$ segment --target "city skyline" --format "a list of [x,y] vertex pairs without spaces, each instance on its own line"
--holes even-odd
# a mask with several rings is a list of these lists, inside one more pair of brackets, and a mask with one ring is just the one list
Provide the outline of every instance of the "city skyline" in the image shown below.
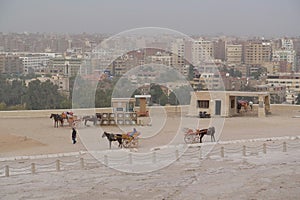
[[258,36],[266,37],[275,36],[281,37],[286,36],[300,36],[300,29],[296,20],[300,18],[300,2],[295,0],[281,1],[277,0],[273,1],[269,0],[263,1],[256,0],[252,1],[239,1],[235,0],[229,1],[207,0],[199,2],[193,0],[189,2],[173,1],[168,0],[161,2],[157,0],[151,1],[139,1],[135,0],[131,1],[96,1],[92,0],[84,1],[60,1],[56,0],[48,1],[27,0],[27,1],[14,0],[10,1],[5,0],[0,3],[0,32],[44,32],[67,33],[104,33],[115,34],[130,29],[141,27],[160,27],[173,29],[189,35],[193,34],[210,35]]

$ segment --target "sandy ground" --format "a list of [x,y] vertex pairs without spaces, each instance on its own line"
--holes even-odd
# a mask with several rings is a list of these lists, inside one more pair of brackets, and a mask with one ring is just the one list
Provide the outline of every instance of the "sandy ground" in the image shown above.
[[[60,172],[40,173],[33,175],[20,175],[9,177],[0,177],[0,199],[111,199],[298,199],[300,192],[300,148],[293,151],[250,155],[246,157],[241,156],[220,158],[210,158],[200,161],[193,161],[194,157],[178,161],[165,168],[151,172],[139,174],[124,173],[102,166],[81,170],[72,170]],[[120,130],[116,127],[102,127],[89,125],[88,127],[80,126],[78,130],[80,136],[77,145],[71,144],[71,131],[70,127],[53,128],[53,121],[47,117],[22,118],[14,117],[6,118],[0,117],[0,158],[21,155],[33,155],[55,153],[86,151],[87,144],[97,145],[97,150],[107,150],[108,146],[107,140],[101,137],[103,130],[115,132],[127,131],[127,129]],[[226,118],[223,129],[217,130],[218,141],[229,141],[234,140],[289,136],[299,136],[299,118],[293,118],[295,112],[279,112],[265,118],[247,117]],[[153,147],[171,144],[183,144],[183,132],[174,137],[178,129],[181,118],[178,118],[178,113],[168,113],[168,119],[160,130],[154,135],[140,139],[138,151],[145,152],[150,151]],[[188,118],[184,116],[184,125],[188,126],[196,121],[200,124],[195,126],[206,128],[210,123],[209,119]],[[157,127],[137,127],[142,133]],[[117,152],[117,147],[114,143],[112,151]],[[5,166],[4,161],[0,166]],[[207,137],[206,142],[211,140]]]
[[[105,150],[109,147],[106,138],[101,138],[103,131],[118,133],[127,132],[134,127],[123,127],[123,130],[117,127],[109,126],[93,126],[91,122],[88,122],[88,128],[83,125],[78,127],[79,138],[77,144],[73,145],[71,141],[71,128],[67,126],[56,128],[53,127],[53,120],[47,117],[35,117],[33,118],[28,117],[24,118],[0,118],[0,157],[20,155],[30,155],[54,153],[74,152],[86,149],[87,144],[82,142],[88,139],[95,141],[96,150]],[[300,118],[294,118],[292,113],[287,112],[283,117],[275,113],[271,116],[265,118],[249,117],[224,118],[224,128],[222,125],[218,126],[216,136],[219,141],[259,138],[282,136],[292,136],[299,135],[299,124]],[[181,131],[182,127],[195,128],[207,128],[210,124],[211,120],[185,117],[185,115],[179,115],[179,113],[169,113],[161,118],[167,118],[165,123],[159,124],[164,120],[157,119],[157,126],[145,127],[134,126],[142,133],[139,143],[139,151],[147,151],[153,147],[171,144],[180,144],[184,143],[183,138],[185,134]],[[158,132],[150,137],[143,138],[148,132],[152,133],[156,128]],[[205,137],[205,141],[210,141],[210,137]],[[117,144],[113,144],[113,148],[117,148]],[[149,121],[146,118],[141,120]],[[156,116],[160,116],[159,112]],[[179,131],[176,137],[174,136]]]

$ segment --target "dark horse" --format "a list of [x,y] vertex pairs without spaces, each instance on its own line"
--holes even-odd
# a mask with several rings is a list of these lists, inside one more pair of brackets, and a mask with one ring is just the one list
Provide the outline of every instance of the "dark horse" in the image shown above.
[[53,112],[50,116],[50,118],[53,118],[54,120],[54,127],[57,127],[58,129],[58,123],[59,121],[62,127],[63,125],[63,117],[62,119],[61,115],[57,114],[53,114]]
[[205,135],[210,135],[211,137],[211,141],[216,141],[214,136],[215,130],[215,128],[213,127],[208,127],[210,128],[206,129],[197,130],[197,132],[200,136],[200,143],[202,143],[202,139],[204,136]]
[[122,142],[123,144],[122,135],[120,134],[116,134],[104,132],[102,136],[102,138],[107,137],[107,138],[109,142],[109,147],[111,150],[111,142],[114,141],[118,141],[120,149],[121,147],[122,149]]
[[82,118],[84,121],[85,126],[87,123],[87,121],[89,121],[93,122],[93,125],[97,125],[96,124],[98,120],[98,119],[96,115],[93,115],[89,116],[85,116]]

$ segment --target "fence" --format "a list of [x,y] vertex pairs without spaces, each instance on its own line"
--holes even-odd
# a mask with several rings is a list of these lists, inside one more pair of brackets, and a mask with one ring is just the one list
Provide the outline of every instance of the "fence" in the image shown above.
[[300,140],[292,140],[290,141],[286,141],[279,143],[269,143],[265,142],[256,146],[244,145],[239,145],[236,147],[228,147],[225,145],[217,145],[211,150],[204,152],[203,146],[190,146],[184,152],[175,147],[172,152],[155,151],[143,154],[141,153],[135,154],[131,152],[123,152],[126,154],[117,156],[112,154],[99,154],[102,158],[101,160],[104,164],[93,158],[84,158],[82,153],[80,158],[73,159],[71,160],[57,159],[48,163],[31,163],[24,166],[9,166],[8,164],[0,167],[0,177],[6,177],[24,174],[34,174],[48,172],[55,172],[70,170],[88,169],[105,165],[112,166],[116,164],[123,165],[132,165],[137,163],[141,163],[145,164],[150,163],[155,164],[172,158],[175,161],[191,161],[195,159],[199,161],[206,158],[213,158],[211,157],[224,158],[234,155],[244,156],[243,157],[260,154],[266,154],[269,152],[287,152],[292,149],[300,149]]

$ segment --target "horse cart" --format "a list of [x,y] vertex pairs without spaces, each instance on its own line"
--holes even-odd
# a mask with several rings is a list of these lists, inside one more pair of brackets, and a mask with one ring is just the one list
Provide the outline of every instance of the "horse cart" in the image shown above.
[[185,143],[189,144],[198,143],[202,143],[202,139],[204,136],[205,135],[210,135],[211,137],[211,141],[215,141],[214,132],[215,134],[215,129],[214,127],[210,127],[207,129],[195,129],[195,130],[187,128],[188,129],[184,129],[185,135],[184,134],[184,139]]
[[138,137],[140,133],[138,132],[137,132],[133,134],[128,133],[126,134],[122,134],[123,143],[123,147],[126,148],[134,148],[138,147]]
[[106,137],[109,142],[109,147],[111,150],[111,144],[113,141],[117,141],[119,144],[119,148],[123,148],[121,147],[128,148],[134,148],[138,147],[138,137],[140,134],[140,132],[134,131],[132,132],[120,134],[117,134],[105,132],[103,133],[102,138]]

